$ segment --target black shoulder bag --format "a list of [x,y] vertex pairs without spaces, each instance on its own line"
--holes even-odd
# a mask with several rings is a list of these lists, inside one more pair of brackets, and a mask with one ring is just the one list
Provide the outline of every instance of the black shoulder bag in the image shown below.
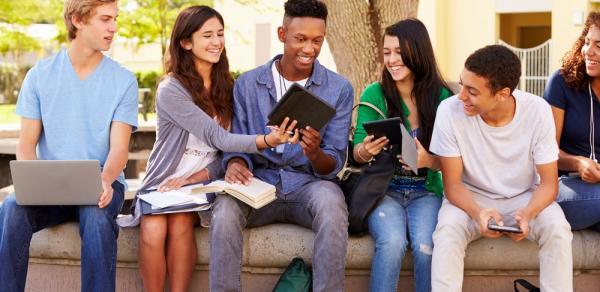
[[[368,231],[367,217],[386,193],[390,181],[394,174],[394,170],[398,162],[397,156],[399,147],[395,146],[391,146],[381,152],[370,162],[361,166],[353,160],[352,147],[349,146],[346,166],[343,171],[340,181],[340,186],[345,196],[349,214],[349,233],[360,235]],[[360,102],[357,106],[363,105],[370,107],[376,111],[384,118],[386,117],[383,112],[373,105],[366,102]]]

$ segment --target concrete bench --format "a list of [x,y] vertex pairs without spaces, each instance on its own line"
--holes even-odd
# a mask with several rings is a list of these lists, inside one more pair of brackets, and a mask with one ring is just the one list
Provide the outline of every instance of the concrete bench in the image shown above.
[[[268,226],[244,230],[243,283],[245,291],[270,291],[280,275],[293,257],[301,255],[310,265],[312,255],[314,234],[309,230],[298,226],[283,224],[274,224]],[[464,291],[512,291],[512,281],[517,278],[524,278],[538,284],[539,266],[537,255],[537,247],[534,243],[526,241],[515,244],[506,237],[497,240],[483,239],[474,242],[468,248],[465,261],[465,278]],[[27,283],[27,291],[79,291],[80,241],[77,223],[68,223],[41,231],[34,235],[31,246],[30,268]],[[575,291],[596,291],[600,280],[600,233],[593,231],[580,231],[575,233],[573,241],[573,250]],[[117,291],[141,291],[142,287],[137,267],[138,228],[133,228],[122,229],[118,240]],[[346,259],[346,291],[367,291],[371,259],[373,252],[373,243],[369,235],[364,237],[350,237]],[[196,267],[193,278],[191,291],[208,291],[209,235],[208,229],[196,228],[196,236],[199,252]],[[412,276],[412,259],[409,253],[403,263],[403,270],[398,288],[402,291],[413,291]]]

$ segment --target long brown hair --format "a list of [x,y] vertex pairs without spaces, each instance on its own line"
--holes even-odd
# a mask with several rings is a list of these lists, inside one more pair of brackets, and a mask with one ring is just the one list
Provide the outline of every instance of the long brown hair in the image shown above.
[[579,90],[583,89],[590,79],[586,72],[585,65],[585,60],[582,52],[582,48],[585,43],[585,38],[587,35],[591,26],[594,25],[600,29],[600,12],[590,12],[587,17],[584,28],[576,42],[573,45],[571,49],[562,59],[562,66],[560,70],[560,73],[565,79],[567,86]]
[[225,48],[223,50],[217,63],[213,64],[210,77],[211,79],[211,89],[205,90],[204,81],[196,69],[193,54],[189,51],[184,49],[181,45],[181,40],[191,40],[192,34],[202,27],[203,24],[210,19],[216,17],[224,27],[224,22],[222,16],[215,10],[207,6],[192,6],[181,11],[177,18],[171,35],[169,48],[165,64],[165,74],[177,79],[185,88],[192,97],[195,104],[209,115],[217,117],[221,126],[226,128],[230,125],[233,115],[232,97],[234,80],[229,70],[229,66]]
[[[412,91],[417,108],[417,113],[420,121],[418,138],[424,147],[428,150],[431,139],[439,98],[442,88],[446,88],[450,93],[451,91],[446,83],[443,79],[438,69],[429,35],[425,26],[422,22],[414,18],[410,18],[398,22],[386,28],[385,35],[390,36],[397,37],[400,45],[400,52],[404,65],[408,67],[414,76],[414,85]],[[393,117],[399,117],[403,119],[403,109],[401,103],[401,97],[394,80],[385,65],[382,72],[382,78],[381,83],[388,106],[388,116]]]

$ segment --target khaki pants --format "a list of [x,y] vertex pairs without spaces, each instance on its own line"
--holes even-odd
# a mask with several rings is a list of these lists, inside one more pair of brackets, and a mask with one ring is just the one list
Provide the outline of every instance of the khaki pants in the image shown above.
[[[473,220],[461,209],[444,199],[438,217],[438,224],[433,235],[434,249],[432,263],[432,291],[437,292],[457,292],[462,291],[462,286],[464,270],[464,258],[467,245],[472,241],[481,237],[477,223]],[[527,239],[538,243],[539,249],[541,291],[573,292],[572,263],[572,236],[570,226],[558,204],[553,202],[529,222],[530,226],[530,231]],[[475,201],[484,208],[494,208],[503,216],[504,225],[515,225],[514,214],[517,210],[526,206],[532,195],[528,193],[507,199],[492,199],[479,195],[474,195]]]

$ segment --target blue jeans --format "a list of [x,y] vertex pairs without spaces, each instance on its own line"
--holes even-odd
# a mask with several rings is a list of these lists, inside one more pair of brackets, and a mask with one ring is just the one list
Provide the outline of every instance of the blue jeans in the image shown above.
[[[244,242],[243,229],[247,227],[256,227],[274,223],[290,223],[313,229],[315,235],[312,261],[313,275],[313,292],[344,291],[344,272],[348,233],[348,215],[347,208],[342,191],[336,183],[324,180],[311,182],[287,194],[278,194],[278,199],[259,209],[253,209],[240,201],[228,195],[219,195],[214,204],[213,214],[210,230],[210,250],[209,281],[210,291],[217,292],[227,292],[242,291],[241,280],[241,273]],[[271,240],[280,240],[275,236]]]
[[1,290],[9,292],[24,291],[28,266],[30,242],[34,232],[69,221],[79,221],[81,240],[81,291],[115,291],[116,262],[117,246],[116,241],[119,229],[114,220],[122,208],[124,197],[124,186],[116,180],[112,185],[114,190],[112,202],[106,207],[101,209],[97,206],[24,206],[17,205],[13,193],[7,197],[0,208],[0,282]]
[[583,181],[577,177],[568,177],[564,176],[559,178],[559,188],[557,201],[563,210],[567,220],[571,225],[572,230],[579,230],[592,227],[600,232],[600,184],[591,184]]
[[407,246],[410,242],[414,263],[414,269],[415,291],[431,291],[431,267],[433,247],[432,235],[437,223],[437,216],[442,202],[441,198],[437,197],[432,193],[427,191],[407,191],[399,193],[388,190],[387,194],[376,207],[368,217],[369,230],[375,242],[375,253],[372,262],[370,284],[370,291],[396,291],[403,257]]

